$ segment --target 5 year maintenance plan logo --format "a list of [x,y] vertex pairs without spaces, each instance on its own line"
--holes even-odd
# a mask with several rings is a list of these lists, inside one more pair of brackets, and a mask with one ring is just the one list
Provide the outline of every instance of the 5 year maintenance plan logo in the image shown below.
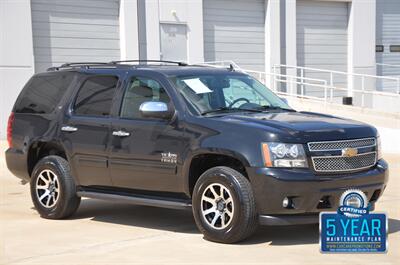
[[387,253],[387,232],[388,228],[387,217],[385,213],[370,213],[371,206],[368,202],[367,197],[363,191],[352,189],[344,192],[340,199],[340,204],[337,212],[324,212],[320,213],[320,249],[321,253]]

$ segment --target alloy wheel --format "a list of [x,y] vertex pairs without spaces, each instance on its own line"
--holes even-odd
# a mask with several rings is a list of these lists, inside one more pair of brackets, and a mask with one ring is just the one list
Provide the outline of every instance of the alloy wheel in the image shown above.
[[232,196],[230,192],[224,185],[217,183],[213,183],[206,187],[202,195],[201,200],[201,210],[202,216],[208,225],[214,229],[223,229],[229,226],[232,221],[234,214],[234,204]]
[[39,176],[37,177],[35,189],[36,189],[36,195],[40,204],[46,208],[51,208],[55,206],[60,196],[60,186],[59,182],[58,177],[53,171],[47,169],[40,172]]

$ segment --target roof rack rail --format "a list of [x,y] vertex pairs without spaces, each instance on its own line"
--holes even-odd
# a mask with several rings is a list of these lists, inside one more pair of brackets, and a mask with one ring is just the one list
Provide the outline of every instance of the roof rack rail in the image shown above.
[[244,70],[239,67],[234,61],[228,60],[224,60],[222,61],[214,61],[204,62],[200,62],[193,64],[196,66],[202,66],[220,68],[224,68],[229,70],[230,71],[235,71],[244,72]]
[[118,61],[112,61],[108,63],[111,64],[119,64],[124,63],[135,62],[140,64],[142,62],[151,62],[164,63],[177,64],[179,66],[187,66],[188,64],[184,62],[177,61],[159,60],[122,60]]
[[69,63],[65,63],[59,66],[56,66],[48,68],[47,71],[57,71],[64,68],[84,67],[97,66],[102,66],[109,65],[109,63],[103,62],[73,62]]
[[[86,68],[99,66],[98,67],[104,66],[105,67],[116,67],[119,65],[123,65],[123,63],[136,63],[141,64],[142,62],[146,63],[149,62],[164,63],[171,64],[175,64],[179,66],[187,66],[188,64],[184,62],[173,61],[163,60],[119,60],[121,61],[101,62],[77,62],[65,63],[59,66],[56,66],[48,68],[47,71],[58,71],[65,68],[71,68],[86,67]],[[125,66],[130,66],[129,64]]]
[[61,68],[65,67],[82,66],[89,66],[102,65],[106,65],[110,63],[102,62],[72,62],[70,63],[65,63],[60,66]]

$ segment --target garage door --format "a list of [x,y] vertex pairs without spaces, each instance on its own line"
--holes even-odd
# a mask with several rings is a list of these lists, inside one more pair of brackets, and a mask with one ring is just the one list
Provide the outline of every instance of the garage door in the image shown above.
[[[378,65],[377,70],[378,75],[391,76],[400,76],[400,4],[398,0],[377,0],[377,14],[376,18],[377,22],[376,29],[376,45],[383,45],[383,51],[377,50],[376,57],[377,64],[384,64],[382,65]],[[396,89],[395,83],[390,81],[380,83],[382,90],[390,91]]]
[[241,67],[247,69],[265,71],[265,50],[264,45],[265,5],[264,0],[253,0],[249,1],[235,0],[203,0],[203,7],[204,31],[204,55],[205,61],[233,60]]
[[120,58],[119,39],[119,0],[73,0],[69,1],[53,0],[32,0],[32,22],[34,53],[35,67],[36,72],[43,71],[49,67],[67,62],[92,61],[107,61]]
[[[315,68],[343,71],[347,72],[347,37],[348,15],[348,3],[344,2],[312,1],[307,1],[299,0],[297,3],[297,61],[299,66],[303,66]],[[318,73],[307,70],[305,76],[309,77],[329,80],[329,74]],[[346,86],[346,77],[342,76],[334,76],[335,86]],[[314,89],[308,88],[309,92]]]

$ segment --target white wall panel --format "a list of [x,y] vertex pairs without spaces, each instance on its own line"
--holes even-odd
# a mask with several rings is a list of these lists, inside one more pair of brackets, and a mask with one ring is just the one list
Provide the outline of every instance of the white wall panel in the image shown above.
[[35,70],[37,72],[45,71],[48,67],[59,65],[66,62],[89,61],[104,61],[117,60],[121,57],[120,49],[119,16],[119,0],[82,0],[78,1],[44,0],[32,0],[32,23]]
[[203,0],[204,46],[204,55],[205,61],[234,60],[241,68],[254,70],[265,71],[265,4],[264,0],[239,1],[217,0]]

